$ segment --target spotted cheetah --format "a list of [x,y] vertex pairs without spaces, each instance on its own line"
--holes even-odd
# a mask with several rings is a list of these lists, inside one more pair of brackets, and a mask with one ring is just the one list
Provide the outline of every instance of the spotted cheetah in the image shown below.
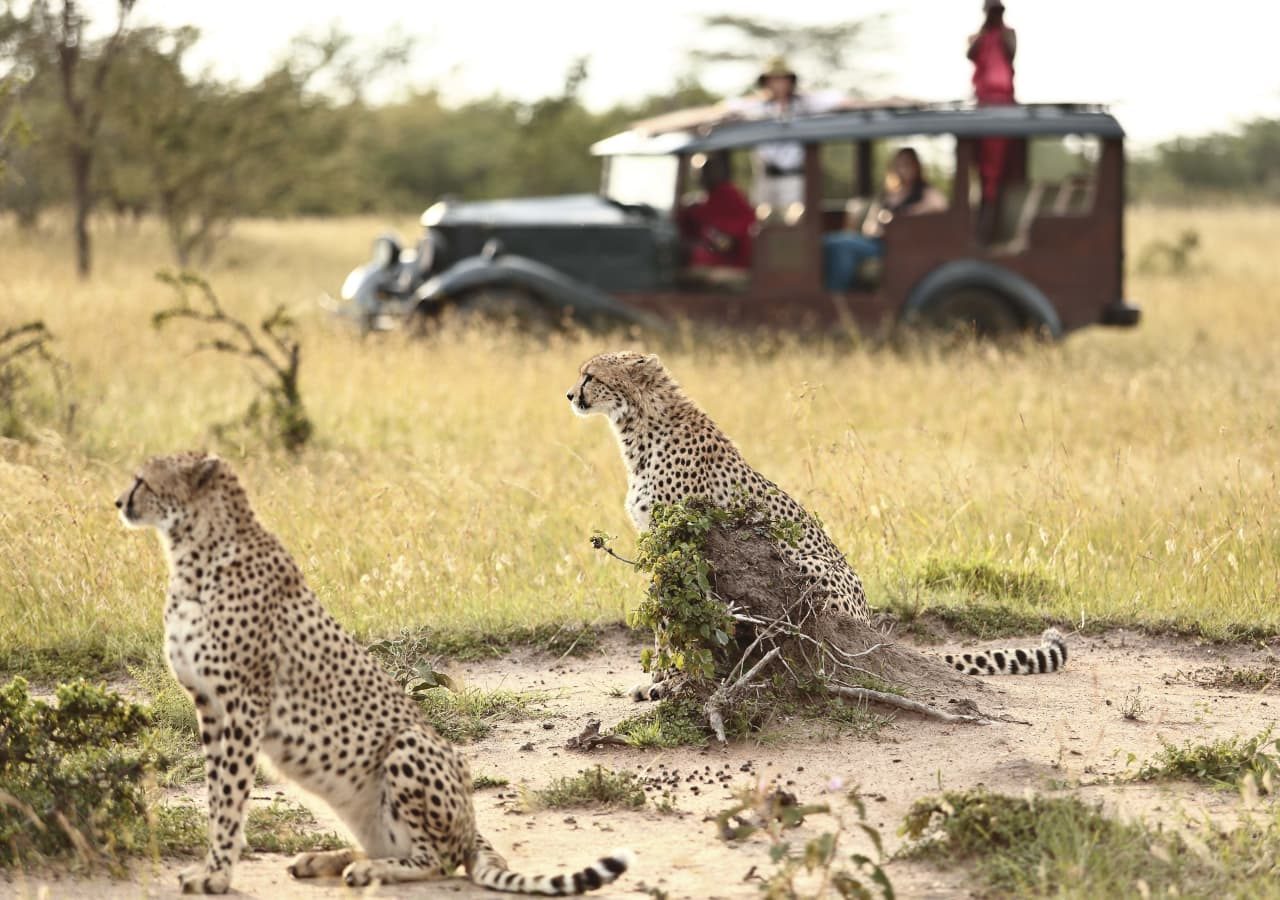
[[[578,382],[566,394],[574,412],[580,416],[605,415],[612,424],[628,472],[626,509],[638,531],[648,528],[654,503],[674,503],[691,496],[702,496],[725,508],[745,497],[760,503],[772,519],[798,523],[803,531],[795,545],[781,543],[778,549],[797,566],[827,613],[867,621],[870,615],[862,582],[815,516],[752,467],[722,430],[687,396],[655,355],[620,352],[596,355],[580,366]],[[1034,674],[1058,671],[1065,663],[1067,652],[1064,637],[1055,629],[1046,630],[1039,647],[947,655],[944,660],[956,670],[970,674]],[[661,681],[637,686],[630,692],[634,700],[657,699],[665,693]]]
[[555,895],[579,894],[614,881],[629,866],[630,852],[622,849],[573,874],[533,877],[515,873],[477,831],[471,794],[472,780],[466,759],[428,724],[417,704],[322,607],[282,544],[259,523],[234,472],[218,457],[191,453],[148,459],[116,504],[127,526],[154,528],[162,538],[170,573],[164,616],[166,656],[174,674],[195,702],[206,764],[210,851],[204,863],[179,876],[183,893],[225,893],[243,843],[245,805],[260,758],[327,803],[350,828],[363,853],[350,850],[302,854],[288,869],[295,878],[341,875],[347,886],[443,879],[463,865],[474,883],[502,892]]

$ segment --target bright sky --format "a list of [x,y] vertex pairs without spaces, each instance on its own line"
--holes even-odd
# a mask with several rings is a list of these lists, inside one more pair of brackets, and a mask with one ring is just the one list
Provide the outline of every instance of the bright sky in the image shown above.
[[[194,59],[223,76],[252,80],[276,59],[292,35],[333,25],[372,41],[392,31],[419,39],[403,87],[439,87],[449,98],[462,99],[495,93],[530,100],[556,92],[571,61],[582,54],[591,58],[585,101],[594,108],[668,89],[686,68],[688,51],[699,45],[699,16],[729,11],[806,23],[840,21],[890,11],[885,52],[873,54],[872,67],[885,73],[871,93],[897,93],[936,101],[968,97],[970,65],[964,57],[964,38],[980,25],[982,0],[642,0],[633,4],[593,0],[459,0],[410,3],[394,0],[308,0],[304,3],[235,0],[139,0],[136,18],[165,25],[194,24],[204,35]],[[1253,0],[1217,0],[1212,4],[1125,0],[1007,0],[1007,22],[1018,31],[1017,92],[1023,102],[1069,100],[1110,103],[1138,148],[1175,135],[1226,129],[1255,116],[1280,116],[1280,71],[1269,63],[1280,28],[1280,5]],[[736,94],[746,73],[721,72],[704,80],[713,89]],[[114,0],[88,0],[86,5],[103,23],[110,18]]]

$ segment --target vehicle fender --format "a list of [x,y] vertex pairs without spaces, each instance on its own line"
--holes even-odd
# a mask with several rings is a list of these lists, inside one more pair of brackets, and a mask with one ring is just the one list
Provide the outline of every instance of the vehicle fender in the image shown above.
[[547,265],[521,256],[509,254],[481,254],[460,260],[448,269],[428,279],[414,294],[420,305],[431,306],[471,291],[490,286],[514,286],[525,290],[535,298],[551,307],[570,310],[583,318],[606,317],[649,327],[661,327],[661,321],[649,314],[635,309],[592,286],[572,278]]
[[361,310],[371,312],[377,309],[378,304],[377,291],[387,278],[386,270],[372,261],[352,270],[343,282],[340,295],[342,300],[352,303]]
[[984,288],[1004,296],[1028,321],[1041,325],[1055,340],[1063,335],[1063,326],[1054,306],[1043,292],[1024,277],[1006,268],[983,260],[967,259],[949,262],[935,269],[921,279],[912,289],[902,310],[902,319],[909,320],[922,315],[935,299],[959,288]]

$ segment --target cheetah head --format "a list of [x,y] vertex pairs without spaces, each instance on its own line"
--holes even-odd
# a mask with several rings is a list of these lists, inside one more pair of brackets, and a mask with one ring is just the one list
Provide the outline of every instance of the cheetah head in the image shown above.
[[219,457],[198,452],[151,457],[138,469],[131,485],[116,499],[115,504],[124,523],[131,528],[154,528],[167,536],[193,514],[193,504],[219,480],[218,474],[230,475],[230,471]]
[[632,412],[642,412],[647,408],[646,397],[656,384],[670,381],[657,355],[624,351],[595,355],[580,367],[578,381],[566,394],[574,413],[581,416],[602,414],[617,422]]

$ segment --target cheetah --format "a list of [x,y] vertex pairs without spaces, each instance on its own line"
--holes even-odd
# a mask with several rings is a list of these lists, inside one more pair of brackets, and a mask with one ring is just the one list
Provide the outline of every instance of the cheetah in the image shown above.
[[210,851],[204,862],[179,876],[183,893],[226,893],[242,847],[246,802],[260,758],[329,805],[350,828],[363,853],[350,850],[301,854],[288,870],[295,879],[339,875],[348,886],[442,879],[464,866],[472,882],[497,891],[558,896],[583,893],[616,880],[631,863],[630,851],[620,849],[575,873],[532,877],[513,872],[476,828],[468,760],[429,725],[417,704],[321,605],[283,545],[259,522],[233,470],[217,456],[189,453],[151,458],[115,503],[126,526],[157,530],[169,563],[169,580],[164,615],[165,649],[170,668],[195,703],[206,767]]
[[[759,502],[772,519],[799,523],[802,532],[796,544],[781,543],[778,550],[797,566],[826,613],[869,622],[869,610],[862,582],[816,517],[748,464],[732,441],[683,391],[656,356],[623,351],[596,355],[580,366],[578,382],[566,393],[573,412],[580,416],[603,415],[611,421],[627,470],[626,510],[638,531],[647,530],[654,504],[678,502],[690,496],[704,496],[717,506],[726,507],[744,498]],[[956,670],[968,674],[1037,674],[1057,671],[1066,663],[1066,642],[1057,628],[1045,630],[1039,647],[947,655],[943,659]],[[662,681],[638,685],[629,692],[635,700],[658,699],[666,693]]]

